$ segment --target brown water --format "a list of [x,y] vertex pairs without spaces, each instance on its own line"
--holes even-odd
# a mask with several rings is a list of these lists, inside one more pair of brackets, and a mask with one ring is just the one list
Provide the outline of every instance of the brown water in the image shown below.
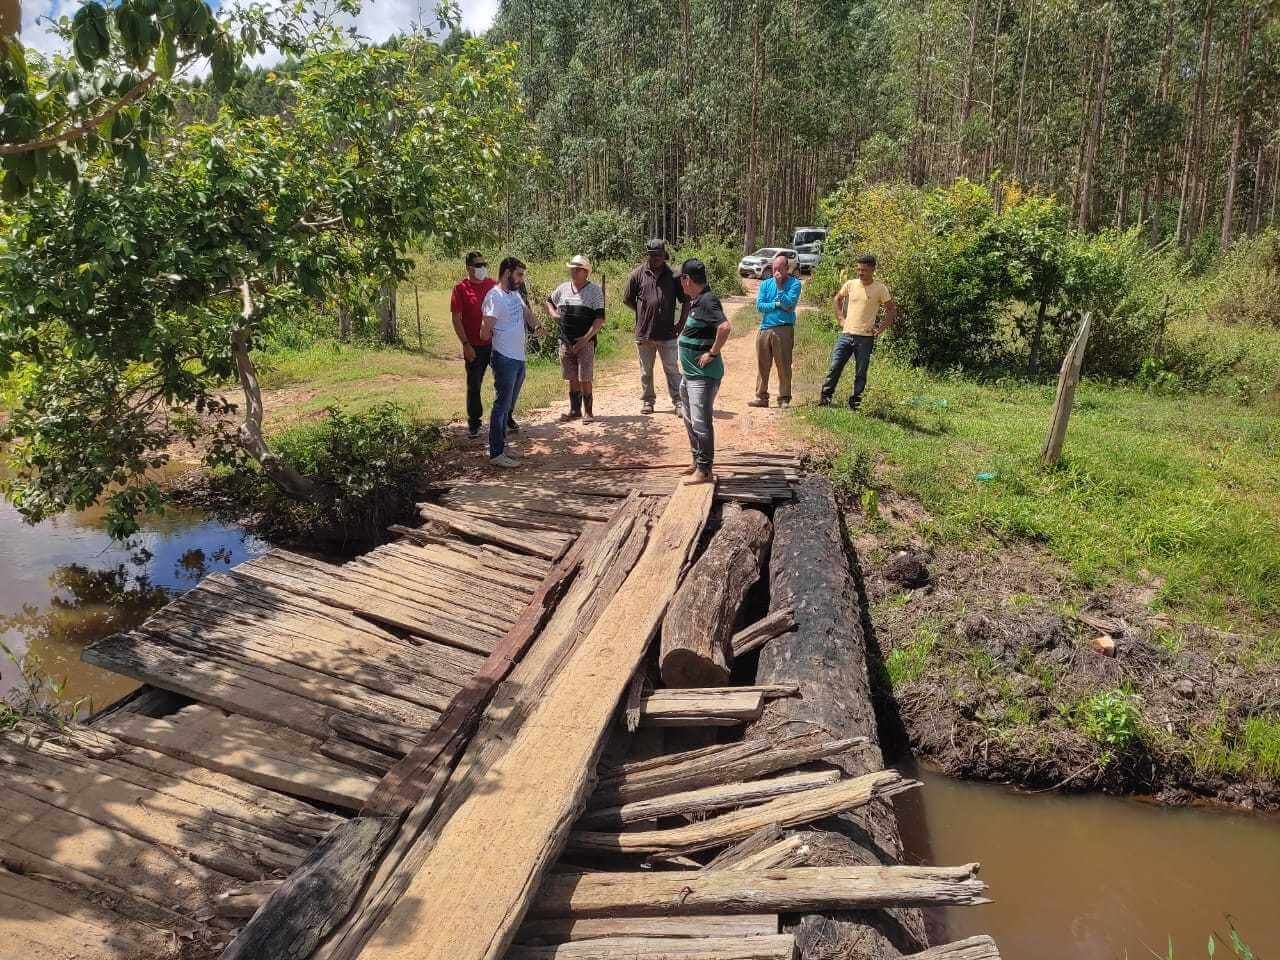
[[[138,686],[132,681],[80,662],[80,650],[94,639],[135,626],[166,601],[195,585],[205,575],[228,567],[265,549],[265,545],[239,530],[189,512],[171,512],[151,523],[126,547],[112,542],[102,529],[100,510],[64,516],[33,526],[26,525],[9,504],[0,499],[0,641],[18,658],[30,650],[38,659],[41,670],[59,683],[66,683],[60,698],[72,702],[86,698],[84,710],[102,707]],[[16,664],[0,650],[0,696],[13,692],[22,682]]]
[[[1164,808],[1134,800],[1099,796],[1030,795],[997,785],[961,782],[927,771],[913,771],[925,787],[897,799],[910,862],[949,864],[980,861],[994,904],[936,910],[928,919],[951,939],[986,932],[995,937],[1005,960],[1095,960],[1166,957],[1171,939],[1176,960],[1203,960],[1211,931],[1228,938],[1227,914],[1258,958],[1280,959],[1280,818],[1192,808]],[[1220,942],[1216,957],[1233,956]]]

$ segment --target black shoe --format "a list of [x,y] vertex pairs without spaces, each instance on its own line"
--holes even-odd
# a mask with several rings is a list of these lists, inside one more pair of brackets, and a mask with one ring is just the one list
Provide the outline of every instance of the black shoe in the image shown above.
[[847,403],[849,410],[855,411],[859,408],[861,401],[861,397],[853,396],[855,397],[850,397]]
[[507,434],[518,434],[520,431],[520,426],[513,419],[508,422],[506,430]]
[[470,426],[468,429],[468,438],[471,440],[479,439],[480,435],[480,426]]
[[829,397],[820,397],[817,402],[817,406],[824,407],[828,407],[831,405],[831,401]]

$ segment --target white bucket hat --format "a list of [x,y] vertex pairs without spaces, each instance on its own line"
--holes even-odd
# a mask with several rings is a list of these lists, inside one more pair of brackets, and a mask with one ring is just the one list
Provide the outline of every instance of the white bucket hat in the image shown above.
[[593,269],[590,260],[584,256],[579,254],[572,257],[566,264],[566,268],[580,268],[585,270],[589,273]]

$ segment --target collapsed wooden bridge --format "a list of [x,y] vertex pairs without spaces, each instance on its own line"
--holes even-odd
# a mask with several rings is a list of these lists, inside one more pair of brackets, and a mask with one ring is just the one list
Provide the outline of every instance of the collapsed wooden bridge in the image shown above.
[[444,958],[750,960],[793,957],[998,958],[989,937],[927,949],[919,907],[986,902],[976,866],[904,867],[890,797],[920,784],[880,767],[858,604],[830,491],[783,456],[742,452],[723,457],[718,486],[676,486],[676,464],[613,470],[586,467],[513,482],[454,484],[422,509],[423,526],[394,528],[400,538],[340,567],[278,549],[204,581],[135,630],[92,644],[84,659],[144,682],[142,690],[84,724],[54,731],[23,727],[0,736],[0,958]]

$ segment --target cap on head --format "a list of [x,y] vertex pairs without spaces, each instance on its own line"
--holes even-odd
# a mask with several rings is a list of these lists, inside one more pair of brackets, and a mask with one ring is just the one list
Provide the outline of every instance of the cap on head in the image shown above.
[[574,256],[566,263],[566,267],[571,269],[576,268],[584,269],[588,272],[592,270],[591,262],[583,255],[579,254]]
[[475,266],[476,264],[484,262],[485,258],[479,251],[471,251],[466,254],[465,261],[465,266],[470,267]]
[[877,264],[877,259],[873,254],[867,253],[860,256],[857,261],[858,264],[864,264],[869,266],[875,268]]
[[667,250],[665,241],[658,238],[647,240],[646,248],[646,252],[651,254],[654,253],[666,254]]
[[692,281],[701,285],[706,285],[707,281],[706,269],[705,264],[699,259],[695,258],[691,258],[683,261],[680,272],[680,278],[687,277]]

